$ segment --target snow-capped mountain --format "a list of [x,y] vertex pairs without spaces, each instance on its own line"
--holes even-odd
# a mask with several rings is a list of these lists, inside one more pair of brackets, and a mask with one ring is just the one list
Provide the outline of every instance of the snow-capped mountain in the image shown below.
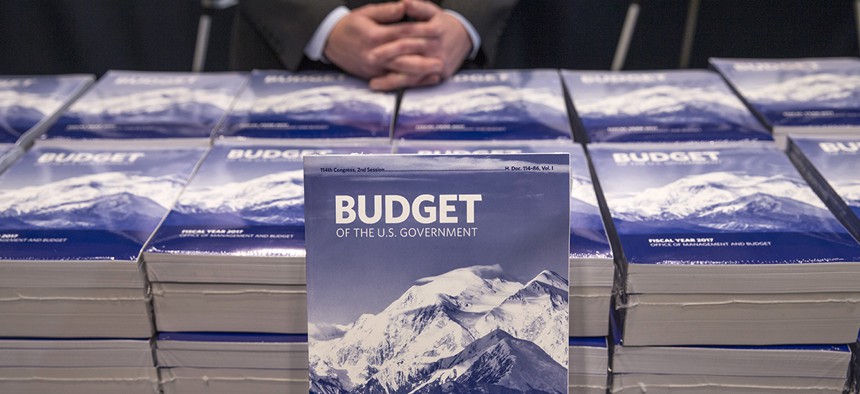
[[[575,255],[586,253],[582,256],[593,256],[592,250],[584,244],[590,241],[602,245],[607,244],[602,218],[600,214],[596,193],[590,176],[581,176],[577,174],[571,174],[570,225],[572,238],[578,238],[577,245],[572,244],[571,253]],[[608,247],[599,247],[603,250],[608,250]]]
[[554,362],[540,347],[529,341],[518,339],[502,330],[495,330],[474,342],[457,355],[439,360],[427,370],[433,371],[423,384],[411,391],[415,393],[462,392],[478,392],[493,393],[498,392],[549,393],[567,393],[567,387],[560,387],[558,382],[565,382],[567,369]]
[[[10,132],[15,137],[5,141],[5,142],[14,142],[20,134],[25,132],[49,115],[52,114],[62,106],[63,101],[47,96],[17,92],[13,91],[0,91],[0,130],[5,130]],[[4,139],[0,135],[0,142],[4,142]]]
[[638,117],[647,116],[652,121],[665,121],[677,118],[679,122],[687,123],[700,120],[705,121],[712,121],[716,118],[728,119],[735,118],[746,110],[742,102],[728,91],[718,90],[709,88],[662,85],[639,89],[620,95],[607,97],[591,102],[577,103],[576,107],[577,111],[581,116],[591,118],[620,117]]
[[582,176],[575,174],[571,174],[571,190],[570,197],[594,208],[586,208],[588,212],[592,212],[598,205],[596,194],[591,178],[588,176]]
[[753,89],[740,87],[742,93],[748,100],[762,104],[789,102],[805,102],[826,103],[832,107],[855,107],[860,101],[860,75],[844,75],[824,73],[796,77],[777,83]]
[[[344,394],[348,392],[343,387],[341,381],[337,378],[338,374],[332,377],[326,376],[318,376],[312,368],[309,373],[310,387],[309,393],[320,394]],[[314,360],[311,360],[311,364],[314,365]]]
[[63,105],[64,100],[44,95],[28,93],[24,93],[8,90],[0,91],[0,115],[5,116],[10,113],[25,110],[34,111],[38,112],[42,117],[53,113],[59,109]]
[[252,102],[243,103],[241,110],[248,110],[257,114],[281,114],[288,113],[292,115],[297,115],[303,113],[310,113],[327,112],[334,114],[379,113],[393,108],[394,102],[393,96],[364,89],[332,85],[334,86],[324,86],[277,95],[258,98]]
[[500,329],[520,339],[530,341],[542,348],[560,365],[567,366],[568,339],[556,334],[567,331],[568,326],[568,280],[550,271],[544,271],[476,322],[475,328],[479,336]]
[[38,228],[65,229],[91,228],[96,229],[136,228],[144,221],[160,220],[175,199],[183,185],[183,181],[179,176],[171,175],[159,177],[152,177],[115,172],[111,172],[70,178],[40,186],[31,186],[18,189],[0,191],[0,218],[4,218],[5,223],[14,222],[18,225],[24,225]]
[[606,196],[614,218],[622,220],[657,225],[661,222],[682,225],[690,225],[716,229],[731,229],[758,230],[781,229],[790,228],[798,231],[819,226],[829,214],[823,203],[801,179],[782,175],[776,176],[758,176],[735,172],[715,172],[688,176],[660,187],[650,188],[634,193],[611,193]]
[[398,300],[388,306],[385,310],[390,312],[407,311],[422,307],[436,305],[442,301],[461,311],[478,313],[488,311],[501,303],[510,295],[520,289],[522,285],[507,277],[498,265],[492,266],[478,266],[456,269],[438,276],[423,278],[416,281],[416,285],[407,290]]
[[400,116],[418,116],[429,114],[444,116],[468,114],[476,114],[512,110],[526,111],[525,106],[529,106],[535,110],[530,112],[539,111],[543,107],[557,113],[565,113],[566,109],[563,99],[557,94],[547,89],[523,88],[518,88],[506,86],[490,86],[458,91],[447,94],[436,94],[423,97],[407,96],[402,102],[400,110]]
[[17,108],[7,108],[8,111],[0,111],[0,131],[6,132],[0,135],[0,143],[7,142],[14,143],[19,136],[34,126],[43,119],[42,114],[38,111],[28,108],[15,107]]
[[844,182],[835,183],[833,186],[834,189],[840,197],[842,197],[849,206],[860,206],[860,181],[846,181]]
[[[597,238],[587,236],[585,237],[591,239],[594,241],[601,242],[605,241],[605,237],[602,233],[603,226],[602,218],[598,208],[576,199],[571,199],[570,203],[571,205],[570,217],[571,221],[571,230],[577,229],[580,230],[600,230],[598,234],[594,234]],[[585,235],[580,233],[580,236]]]
[[[567,329],[566,279],[546,271],[524,285],[510,278],[497,265],[460,268],[440,275],[419,280],[401,296],[377,315],[365,314],[358,318],[341,338],[323,341],[311,340],[312,354],[320,357],[311,361],[311,376],[318,380],[319,392],[329,392],[334,387],[348,393],[394,392],[409,392],[423,385],[436,369],[442,368],[440,360],[456,356],[475,343],[476,339],[505,326],[532,335],[538,333],[561,338]],[[551,346],[541,351],[549,362],[564,370],[562,365],[545,354],[556,351],[560,360],[567,360],[567,347],[565,343],[563,358],[556,347]],[[556,327],[559,312],[564,312],[563,328]],[[524,314],[525,318],[512,315],[516,310]],[[504,319],[521,319],[524,321],[510,322]]]
[[233,100],[234,95],[226,91],[212,90],[203,90],[184,87],[172,87],[168,88],[143,91],[120,96],[98,97],[94,95],[90,95],[72,105],[68,113],[71,116],[95,116],[108,118],[120,116],[145,115],[150,116],[175,114],[179,116],[184,115],[204,116],[210,112],[217,115],[228,109]]
[[316,371],[319,376],[330,376],[333,370],[345,370],[347,379],[342,381],[346,387],[360,386],[372,377],[380,384],[396,388],[408,383],[406,378],[420,373],[425,365],[434,362],[440,358],[454,355],[474,341],[476,335],[470,330],[474,320],[501,303],[509,296],[515,293],[522,285],[505,277],[499,266],[480,266],[455,270],[435,277],[420,279],[402,295],[377,315],[363,314],[340,340],[314,343],[315,353],[328,356],[326,364],[312,365],[313,369],[325,367],[330,363],[333,367]]
[[303,213],[304,199],[303,170],[274,173],[242,182],[232,182],[205,188],[187,188],[182,194],[174,210],[187,215],[214,214],[231,214],[260,223],[279,224],[296,224],[304,222]]
[[352,328],[352,325],[344,325],[321,323],[314,324],[310,322],[308,329],[308,337],[316,341],[323,341],[340,338],[341,337]]

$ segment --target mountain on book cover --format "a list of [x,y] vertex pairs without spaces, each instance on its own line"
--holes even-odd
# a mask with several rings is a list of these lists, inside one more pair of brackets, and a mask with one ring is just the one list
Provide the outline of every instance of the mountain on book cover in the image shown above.
[[792,141],[803,153],[808,160],[837,194],[848,206],[858,220],[860,220],[860,180],[857,176],[857,170],[860,166],[860,138],[847,135],[834,137],[792,136]]
[[69,100],[92,81],[92,77],[87,75],[59,75],[55,76],[0,76],[0,143],[14,143],[26,132],[61,109]]
[[22,259],[86,259],[135,260],[140,249],[170,208],[205,150],[203,146],[169,147],[164,146],[152,147],[141,146],[133,148],[113,146],[68,147],[39,144],[27,153],[0,177],[0,231],[6,239],[0,245],[0,258],[9,260]]
[[264,71],[253,71],[246,86],[217,135],[225,137],[273,138],[341,138],[374,137],[388,138],[395,108],[396,95],[392,93],[375,92],[368,88],[367,82],[341,73],[327,72],[305,72],[295,73],[274,70]]
[[534,153],[567,153],[570,157],[571,172],[570,181],[570,253],[572,258],[612,258],[612,253],[600,212],[596,194],[589,170],[589,165],[582,146],[576,143],[550,143],[538,141],[522,142],[509,141],[499,142],[478,141],[470,143],[465,142],[417,141],[400,141],[396,151],[401,154],[461,154],[511,154]]
[[769,59],[720,59],[714,58],[709,61],[726,79],[735,89],[745,101],[773,126],[831,126],[860,125],[860,59],[850,58]]
[[46,133],[46,138],[81,139],[113,138],[118,139],[163,138],[210,138],[215,128],[226,114],[247,77],[240,73],[208,73],[202,74],[170,72],[108,71],[89,91],[72,105]]
[[570,92],[574,107],[590,142],[661,142],[751,140],[772,140],[770,134],[717,74],[709,71],[684,71],[624,72],[570,71],[564,70],[561,75]]
[[444,82],[433,87],[409,89],[403,94],[394,131],[394,138],[414,139],[489,140],[571,139],[571,132],[559,75],[556,70],[521,70],[471,71],[467,70],[460,72]]
[[643,144],[625,147],[619,144],[595,144],[589,150],[628,262],[635,263],[695,262],[716,264],[803,263],[851,261],[857,258],[857,244],[803,179],[783,153],[770,144],[727,144],[677,145]]
[[588,160],[581,145],[573,144],[572,146],[564,145],[560,147],[547,145],[533,145],[534,153],[565,152],[570,155],[571,169],[570,210],[570,253],[572,258],[589,259],[594,258],[611,259],[613,255],[604,225],[589,168]]
[[568,217],[556,213],[568,209],[568,155],[517,155],[426,156],[416,155],[351,157],[339,156],[313,156],[306,159],[310,371],[311,393],[372,393],[385,392],[446,393],[480,392],[535,393],[567,393],[568,355]]
[[320,145],[287,141],[237,140],[219,140],[213,147],[198,171],[185,189],[148,247],[147,252],[182,253],[225,253],[281,256],[280,255],[304,255],[304,200],[303,159],[304,155],[320,155],[362,153],[388,153],[388,146],[336,145]]

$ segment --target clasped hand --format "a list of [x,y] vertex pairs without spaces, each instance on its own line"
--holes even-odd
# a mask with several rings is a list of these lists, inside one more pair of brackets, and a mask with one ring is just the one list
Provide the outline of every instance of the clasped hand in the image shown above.
[[366,5],[355,9],[336,24],[330,34],[324,50],[326,58],[346,72],[369,80],[370,89],[386,91],[407,87],[423,86],[435,84],[451,76],[460,66],[472,47],[472,42],[466,30],[457,18],[445,12],[434,3],[422,0],[404,0],[396,2]]

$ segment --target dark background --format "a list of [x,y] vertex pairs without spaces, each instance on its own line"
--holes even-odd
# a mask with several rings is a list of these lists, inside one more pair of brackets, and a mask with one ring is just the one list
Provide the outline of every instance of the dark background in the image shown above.
[[[107,69],[190,71],[199,15],[203,10],[199,0],[0,0],[0,74],[104,73]],[[691,63],[692,68],[706,68],[709,56],[772,58],[858,56],[858,45],[852,0],[702,0]],[[609,69],[627,7],[627,0],[521,0],[503,39],[498,68],[526,68]],[[642,0],[642,9],[625,67],[630,70],[677,68],[687,5],[686,0]],[[206,70],[226,70],[234,8],[215,12]]]

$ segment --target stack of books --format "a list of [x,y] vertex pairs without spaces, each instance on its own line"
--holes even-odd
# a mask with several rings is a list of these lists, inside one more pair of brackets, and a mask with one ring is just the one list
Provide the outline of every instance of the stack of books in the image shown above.
[[609,375],[608,376],[609,354],[607,342],[607,337],[577,337],[569,339],[569,356],[571,361],[569,367],[569,393],[586,394],[605,394],[607,391]]
[[[570,275],[569,279],[570,325],[569,336],[574,337],[604,337],[608,335],[609,315],[615,271],[613,254],[601,214],[597,197],[591,175],[589,162],[581,146],[575,144],[572,149],[560,150],[570,154],[571,166],[570,223]],[[558,147],[544,146],[535,147],[535,152],[546,152],[559,151]]]
[[44,137],[52,139],[137,139],[160,138],[204,138],[209,139],[228,111],[235,97],[246,82],[247,76],[240,73],[205,73],[118,71],[108,71],[91,89],[65,111],[48,130]]
[[[307,155],[323,155],[335,153],[389,153],[388,144],[375,146],[310,142],[297,140],[222,139],[217,141],[143,253],[153,290],[153,302],[156,326],[159,333],[158,350],[166,349],[161,334],[170,333],[176,345],[188,337],[177,333],[233,333],[308,334],[305,266],[304,193],[302,158]],[[218,336],[204,342],[213,349],[230,348],[237,337]],[[206,371],[206,377],[220,376],[217,371]],[[227,368],[234,364],[226,363],[220,366]],[[192,363],[178,367],[196,367]],[[234,368],[244,368],[240,362]]]
[[[180,192],[206,150],[206,145],[192,141],[140,144],[131,148],[118,141],[80,142],[40,141],[0,177],[0,291],[3,295],[0,304],[0,337],[4,338],[4,345],[34,362],[21,368],[4,369],[4,392],[53,392],[60,384],[66,392],[112,392],[127,380],[133,392],[157,392],[149,340],[153,333],[149,288],[139,262],[139,253]],[[141,362],[142,353],[150,363]]]
[[853,341],[860,325],[860,246],[820,200],[781,151],[768,142],[693,144],[591,144],[589,150],[617,235],[615,251],[619,255],[619,293],[615,301],[624,346],[697,345],[845,344]]
[[55,75],[53,76],[0,76],[0,144],[16,144],[25,148],[30,146],[56,119],[65,108],[91,85],[94,79],[93,75]]
[[164,394],[195,393],[218,394],[244,393],[280,394],[306,391],[308,387],[308,366],[307,337],[302,335],[255,334],[235,333],[160,333],[157,338],[157,357]]
[[790,391],[795,392],[819,392],[842,393],[850,387],[851,354],[848,345],[725,346],[627,346],[616,341],[612,347],[613,393],[671,392],[675,391],[688,393],[709,392],[753,393]]
[[293,73],[273,70],[269,71],[252,71],[248,84],[239,96],[235,105],[217,134],[222,137],[272,138],[380,138],[389,139],[395,110],[396,94],[371,91],[365,81],[341,73],[325,72],[307,72]]
[[572,139],[560,77],[557,70],[483,70],[479,71],[461,71],[444,82],[433,87],[409,89],[405,91],[401,100],[393,134],[394,139],[509,140],[553,139]]
[[614,275],[613,255],[599,209],[597,198],[590,173],[588,161],[581,145],[569,142],[533,141],[529,142],[499,141],[490,142],[398,141],[396,147],[397,154],[430,154],[443,155],[547,153],[565,153],[569,155],[571,176],[570,211],[569,303],[570,307],[569,337],[604,337],[608,335],[610,305]]
[[483,142],[421,141],[398,141],[395,146],[397,154],[441,155],[474,155],[540,153],[565,153],[569,155],[571,176],[570,211],[569,305],[569,392],[596,393],[605,393],[607,385],[608,359],[607,341],[609,312],[614,274],[614,267],[611,249],[601,217],[587,159],[581,145],[568,142],[543,142],[487,141]]
[[564,70],[562,76],[572,102],[573,112],[577,115],[574,130],[578,140],[593,142],[654,142],[772,140],[770,133],[752,114],[717,73],[706,70],[627,72],[570,71]]
[[860,135],[851,136],[847,135],[835,136],[790,136],[788,151],[789,157],[794,161],[801,173],[831,210],[857,239],[860,240],[860,179],[857,175],[857,171],[860,167]]
[[806,133],[819,134],[860,130],[860,58],[758,59],[730,59],[712,58],[709,63],[721,74],[748,105],[772,131],[779,146],[785,148],[787,142],[786,137],[789,133]]
[[21,339],[0,339],[0,391],[13,393],[98,393],[159,394],[157,373],[152,354],[150,341],[145,339],[43,339],[21,338]]
[[568,388],[568,252],[569,155],[553,154],[347,156],[309,156],[305,160],[309,327],[310,393],[422,392],[427,393],[565,393]]

